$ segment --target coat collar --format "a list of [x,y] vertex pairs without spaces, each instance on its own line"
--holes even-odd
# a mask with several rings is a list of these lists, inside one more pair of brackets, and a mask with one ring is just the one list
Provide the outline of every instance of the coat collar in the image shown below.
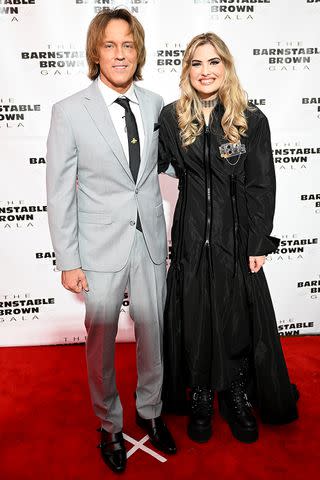
[[153,118],[152,101],[151,103],[147,96],[145,90],[135,85],[134,87],[136,96],[138,100],[142,119],[144,131],[144,146],[141,155],[142,168],[140,168],[137,180],[137,184],[138,184],[144,173],[148,164],[148,161],[151,161],[150,156],[151,155],[147,155],[149,151],[154,125]]
[[94,123],[101,134],[106,141],[121,164],[127,174],[131,179],[133,181],[132,175],[126,158],[121,144],[102,95],[98,87],[97,80],[96,80],[84,91],[84,105]]
[[[90,116],[101,134],[109,145],[115,155],[118,159],[128,176],[133,181],[132,175],[120,141],[112,121],[104,99],[98,86],[98,81],[94,80],[84,92],[84,105]],[[145,134],[143,152],[141,152],[141,162],[143,167],[140,168],[137,183],[138,184],[143,174],[149,157],[145,158],[149,149],[153,127],[153,122],[149,120],[153,119],[152,111],[152,107],[146,96],[145,91],[134,84],[134,92],[137,98],[139,105]]]

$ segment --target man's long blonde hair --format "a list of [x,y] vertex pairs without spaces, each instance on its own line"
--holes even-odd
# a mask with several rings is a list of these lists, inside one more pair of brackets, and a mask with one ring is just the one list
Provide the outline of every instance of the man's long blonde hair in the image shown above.
[[189,72],[191,67],[191,63],[196,49],[200,46],[207,44],[212,45],[216,50],[225,68],[224,78],[218,92],[218,97],[225,110],[221,121],[221,125],[227,140],[232,143],[236,143],[240,140],[240,136],[245,134],[248,127],[244,112],[248,105],[247,96],[241,86],[235,70],[234,61],[232,56],[228,48],[221,38],[214,33],[208,32],[194,37],[187,46],[182,63],[182,70],[180,81],[181,96],[177,102],[176,109],[182,142],[184,148],[192,144],[202,131],[205,123],[202,111],[202,106],[198,95],[196,91],[190,83]]
[[116,8],[113,9],[102,10],[93,18],[89,26],[87,34],[86,52],[86,56],[89,69],[88,75],[91,80],[95,80],[100,75],[99,54],[99,47],[101,46],[106,27],[111,20],[122,20],[127,22],[132,33],[135,46],[137,53],[137,67],[132,80],[142,80],[142,67],[144,66],[146,58],[146,52],[144,40],[145,38],[144,30],[141,24],[136,17],[132,15],[129,11],[124,8]]

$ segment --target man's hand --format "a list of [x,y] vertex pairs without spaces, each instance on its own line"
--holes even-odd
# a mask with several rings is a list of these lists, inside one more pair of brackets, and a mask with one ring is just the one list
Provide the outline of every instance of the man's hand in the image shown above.
[[81,268],[62,272],[61,279],[62,285],[68,290],[74,293],[80,293],[82,290],[89,291],[87,280],[85,275]]
[[265,262],[266,257],[264,256],[249,256],[249,268],[252,274],[253,273],[257,273],[264,264]]

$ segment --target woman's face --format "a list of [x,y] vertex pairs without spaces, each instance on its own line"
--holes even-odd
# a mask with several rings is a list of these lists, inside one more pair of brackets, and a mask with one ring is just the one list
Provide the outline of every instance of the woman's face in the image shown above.
[[190,83],[197,92],[200,98],[207,99],[214,98],[216,95],[224,79],[225,69],[224,65],[215,48],[210,44],[205,44],[196,48],[193,56],[189,73]]

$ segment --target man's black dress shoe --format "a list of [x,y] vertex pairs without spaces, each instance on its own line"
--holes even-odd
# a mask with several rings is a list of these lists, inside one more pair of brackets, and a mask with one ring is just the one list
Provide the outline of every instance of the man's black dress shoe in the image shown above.
[[122,432],[114,433],[110,433],[101,428],[99,430],[101,433],[101,442],[98,446],[101,450],[101,455],[104,461],[111,469],[113,472],[120,473],[124,471],[126,466],[126,452]]
[[136,424],[146,431],[148,435],[153,446],[159,450],[167,454],[175,454],[177,450],[174,440],[170,432],[164,422],[161,416],[151,419],[145,419],[139,416],[139,415],[136,411]]

